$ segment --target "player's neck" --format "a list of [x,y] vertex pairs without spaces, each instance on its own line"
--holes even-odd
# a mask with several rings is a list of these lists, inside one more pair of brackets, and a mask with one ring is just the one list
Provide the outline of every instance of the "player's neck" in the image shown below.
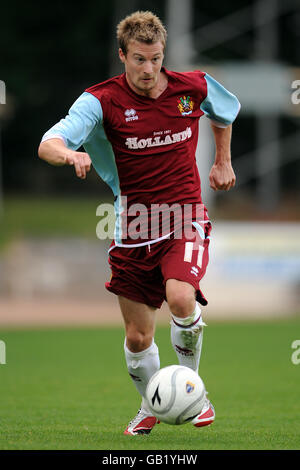
[[168,85],[168,79],[166,75],[163,71],[161,71],[157,85],[151,90],[150,89],[150,93],[149,97],[156,99],[165,91]]
[[145,96],[153,99],[157,99],[166,89],[168,85],[168,79],[166,74],[162,71],[161,70],[157,84],[151,89],[149,90],[141,90],[135,87],[127,77],[126,78],[128,84],[130,88],[138,94],[142,96]]

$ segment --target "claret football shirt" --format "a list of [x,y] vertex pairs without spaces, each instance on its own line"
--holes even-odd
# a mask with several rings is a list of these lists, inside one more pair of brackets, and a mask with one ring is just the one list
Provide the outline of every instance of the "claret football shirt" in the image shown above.
[[[127,224],[136,213],[134,208],[146,208],[149,216],[150,209],[157,210],[161,205],[177,207],[190,206],[194,208],[202,205],[200,180],[195,155],[198,139],[198,125],[200,117],[205,114],[216,126],[225,127],[231,124],[238,114],[240,107],[238,99],[208,74],[200,71],[186,72],[173,72],[163,68],[163,72],[167,75],[168,85],[164,92],[156,99],[140,95],[134,92],[127,83],[125,73],[88,88],[72,105],[67,116],[51,128],[43,137],[42,141],[54,138],[62,138],[69,149],[76,150],[82,146],[89,155],[95,169],[100,176],[110,187],[113,193],[116,217],[115,236],[115,243],[121,246],[145,244],[151,236],[142,229],[140,239],[132,239],[124,227],[124,214]],[[166,235],[159,231],[152,242],[160,239]]]

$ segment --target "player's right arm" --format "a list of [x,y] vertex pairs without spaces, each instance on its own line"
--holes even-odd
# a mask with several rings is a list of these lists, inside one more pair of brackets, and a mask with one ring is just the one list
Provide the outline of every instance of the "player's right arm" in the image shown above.
[[38,154],[40,158],[44,160],[50,164],[57,166],[68,165],[73,165],[77,176],[80,178],[85,179],[86,177],[86,173],[90,171],[91,165],[91,160],[88,154],[84,152],[75,151],[68,149],[64,143],[64,141],[59,138],[52,138],[41,143],[38,150]]
[[55,166],[68,165],[73,165],[77,176],[84,179],[91,166],[91,159],[87,153],[76,150],[88,141],[93,131],[103,116],[100,102],[91,94],[85,92],[77,99],[70,109],[68,115],[63,119],[52,127],[49,131],[44,134],[38,150],[38,154],[40,158]]

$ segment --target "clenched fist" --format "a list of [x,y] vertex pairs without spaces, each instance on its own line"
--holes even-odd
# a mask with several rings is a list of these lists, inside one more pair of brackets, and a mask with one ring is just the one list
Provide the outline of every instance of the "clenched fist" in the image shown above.
[[236,177],[234,171],[232,167],[231,162],[226,161],[224,162],[215,163],[212,167],[209,175],[210,187],[214,190],[223,190],[227,191],[233,187],[234,187],[236,181]]

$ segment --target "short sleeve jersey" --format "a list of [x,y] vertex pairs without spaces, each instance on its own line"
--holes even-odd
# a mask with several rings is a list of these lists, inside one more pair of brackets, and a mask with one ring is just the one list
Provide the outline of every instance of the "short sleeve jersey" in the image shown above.
[[118,223],[118,218],[123,209],[121,205],[122,198],[126,197],[127,209],[134,204],[142,204],[149,208],[152,204],[202,204],[201,193],[201,185],[195,155],[198,139],[199,119],[204,114],[214,121],[215,125],[225,127],[232,123],[238,114],[240,105],[236,97],[206,73],[200,71],[184,72],[172,72],[162,68],[168,79],[168,85],[164,92],[156,99],[140,95],[131,89],[127,82],[125,73],[87,89],[72,106],[67,117],[59,122],[44,135],[43,140],[55,137],[61,137],[68,147],[75,150],[82,145],[90,156],[97,172],[111,188],[114,194],[116,217],[116,241],[122,244],[121,224]]

